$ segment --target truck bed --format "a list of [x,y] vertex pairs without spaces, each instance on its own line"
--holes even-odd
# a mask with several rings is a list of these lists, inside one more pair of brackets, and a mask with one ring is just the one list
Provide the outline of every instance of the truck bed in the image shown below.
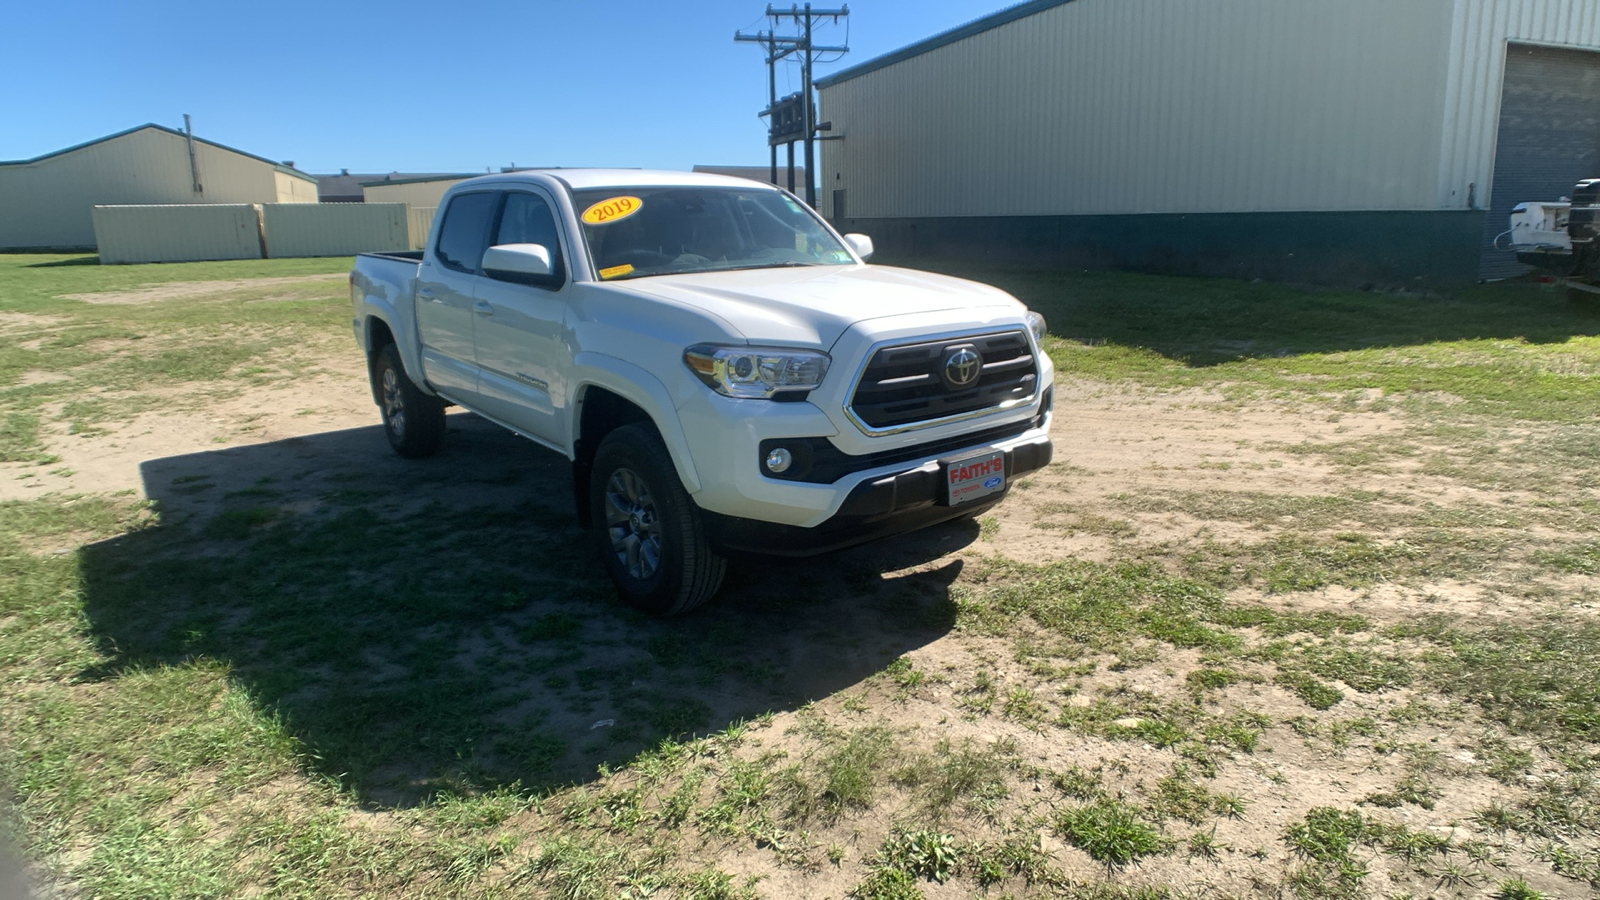
[[358,256],[363,256],[397,260],[420,264],[424,255],[422,250],[415,250],[411,251],[381,252],[369,252],[359,253]]

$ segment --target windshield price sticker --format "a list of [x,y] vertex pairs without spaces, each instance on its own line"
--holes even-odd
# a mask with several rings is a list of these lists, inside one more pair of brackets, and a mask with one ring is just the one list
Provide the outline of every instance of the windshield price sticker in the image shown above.
[[618,277],[629,274],[634,270],[634,266],[630,264],[623,264],[621,265],[599,269],[598,274],[603,279],[609,279]]
[[618,196],[601,201],[591,206],[582,213],[581,218],[583,223],[591,225],[601,225],[610,224],[635,214],[642,208],[642,199],[631,196]]

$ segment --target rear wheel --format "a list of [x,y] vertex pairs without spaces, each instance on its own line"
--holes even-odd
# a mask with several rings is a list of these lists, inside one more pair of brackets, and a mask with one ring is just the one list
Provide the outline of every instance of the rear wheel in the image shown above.
[[445,432],[445,404],[437,398],[423,393],[407,376],[395,345],[389,344],[380,351],[372,369],[372,375],[387,437],[393,449],[403,457],[418,458],[434,455],[440,448]]
[[683,488],[670,457],[659,437],[647,427],[635,424],[621,427],[608,434],[597,449],[589,480],[590,507],[599,554],[622,599],[646,612],[664,617],[683,613],[709,600],[720,586],[726,571],[726,561],[710,549],[699,510]]

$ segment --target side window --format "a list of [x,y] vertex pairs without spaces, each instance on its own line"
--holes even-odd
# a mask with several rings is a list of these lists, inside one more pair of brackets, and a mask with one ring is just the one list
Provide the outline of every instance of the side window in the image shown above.
[[463,194],[454,198],[446,210],[436,251],[442,265],[458,271],[472,273],[477,271],[485,249],[489,222],[494,206],[495,194],[488,192]]
[[553,271],[558,275],[563,272],[561,244],[559,234],[552,211],[544,199],[536,194],[512,191],[507,194],[496,235],[492,245],[523,243],[543,245],[551,255]]

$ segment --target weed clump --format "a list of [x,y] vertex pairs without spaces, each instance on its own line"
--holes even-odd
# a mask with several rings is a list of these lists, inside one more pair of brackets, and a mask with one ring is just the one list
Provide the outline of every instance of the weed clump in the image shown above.
[[1124,866],[1144,856],[1166,852],[1169,846],[1157,830],[1142,820],[1134,809],[1118,801],[1102,801],[1061,811],[1054,822],[1056,832],[1095,859],[1111,866]]
[[1279,684],[1289,689],[1314,709],[1326,710],[1342,700],[1344,696],[1342,692],[1306,673],[1289,671],[1280,673],[1275,680]]

